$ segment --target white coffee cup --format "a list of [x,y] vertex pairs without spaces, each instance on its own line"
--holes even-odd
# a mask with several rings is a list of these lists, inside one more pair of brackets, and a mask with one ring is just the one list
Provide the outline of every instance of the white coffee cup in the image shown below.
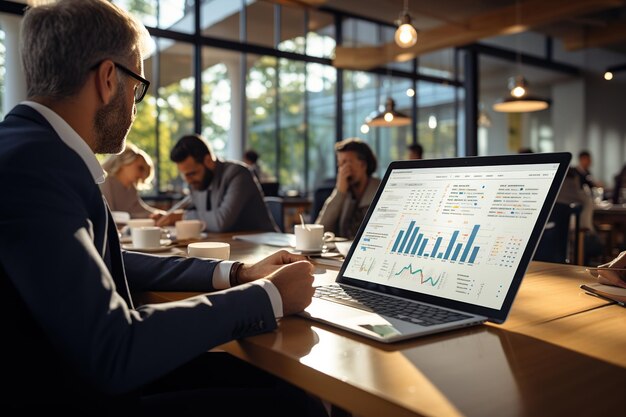
[[153,219],[148,218],[144,218],[142,219],[131,219],[127,220],[126,225],[129,229],[140,227],[150,227],[155,226],[155,220]]
[[175,223],[176,235],[176,240],[182,240],[199,238],[203,229],[205,228],[204,222],[194,219],[188,220],[180,220]]
[[193,257],[202,258],[208,258],[215,259],[228,260],[230,255],[230,244],[223,242],[196,242],[190,243],[187,247],[188,255]]
[[126,225],[130,219],[130,215],[128,212],[120,211],[112,211],[111,213],[114,220],[116,224],[121,225]]
[[149,226],[147,227],[135,227],[131,228],[131,233],[132,241],[134,248],[141,249],[157,248],[160,247],[161,232],[162,232],[161,228],[153,226]]
[[336,236],[331,232],[324,232],[324,226],[317,224],[307,224],[305,225],[297,224],[294,226],[294,230],[296,241],[296,250],[308,252],[318,252],[322,250],[324,243],[334,238]]

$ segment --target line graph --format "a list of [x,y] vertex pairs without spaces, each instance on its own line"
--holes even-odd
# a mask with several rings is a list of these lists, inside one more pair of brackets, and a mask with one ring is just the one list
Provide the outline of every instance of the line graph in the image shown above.
[[397,277],[401,277],[406,276],[411,277],[415,276],[419,274],[419,278],[420,284],[428,284],[433,287],[437,286],[445,274],[445,273],[439,274],[436,278],[431,275],[426,277],[422,268],[415,267],[410,263],[403,267],[398,271],[394,273],[392,271],[392,276]]

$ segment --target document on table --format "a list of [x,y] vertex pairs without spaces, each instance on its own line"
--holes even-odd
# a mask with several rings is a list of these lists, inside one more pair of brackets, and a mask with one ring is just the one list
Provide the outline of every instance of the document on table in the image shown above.
[[596,283],[589,284],[583,284],[579,287],[591,294],[607,300],[616,302],[619,306],[626,307],[626,288],[624,288]]
[[232,239],[246,241],[253,243],[281,247],[295,247],[295,235],[287,233],[266,232],[264,233],[236,235]]

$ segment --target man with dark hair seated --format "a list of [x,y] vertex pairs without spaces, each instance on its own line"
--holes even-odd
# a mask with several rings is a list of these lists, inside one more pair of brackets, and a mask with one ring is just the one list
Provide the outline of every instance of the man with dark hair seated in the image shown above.
[[188,135],[180,138],[170,153],[170,159],[177,164],[178,169],[185,181],[190,185],[193,206],[187,208],[184,213],[172,213],[157,219],[157,226],[170,225],[181,219],[200,219],[205,223],[207,232],[218,232],[259,230],[264,231],[279,231],[263,200],[263,193],[259,183],[248,168],[241,163],[230,161],[223,161],[215,157],[205,139],[199,135]]

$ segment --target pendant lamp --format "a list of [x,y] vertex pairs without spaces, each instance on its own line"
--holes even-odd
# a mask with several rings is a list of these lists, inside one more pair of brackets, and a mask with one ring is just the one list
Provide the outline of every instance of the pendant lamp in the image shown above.
[[365,124],[371,127],[390,127],[405,126],[411,124],[411,118],[404,114],[395,110],[395,102],[391,97],[387,97],[385,104],[378,112],[374,112],[365,119]]
[[536,96],[529,94],[528,87],[528,82],[523,76],[519,75],[518,76],[509,78],[509,96],[505,97],[497,102],[493,106],[493,110],[500,112],[513,113],[532,112],[547,109],[551,103],[549,99]]
[[[534,96],[529,93],[528,82],[521,74],[521,58],[520,35],[519,32],[516,36],[517,47],[516,56],[518,75],[509,79],[508,83],[509,95],[496,102],[493,106],[493,110],[498,112],[513,113],[532,112],[547,109],[551,103],[549,99],[543,98],[538,96]],[[516,1],[516,14],[517,26],[521,28],[521,12],[519,0]]]

